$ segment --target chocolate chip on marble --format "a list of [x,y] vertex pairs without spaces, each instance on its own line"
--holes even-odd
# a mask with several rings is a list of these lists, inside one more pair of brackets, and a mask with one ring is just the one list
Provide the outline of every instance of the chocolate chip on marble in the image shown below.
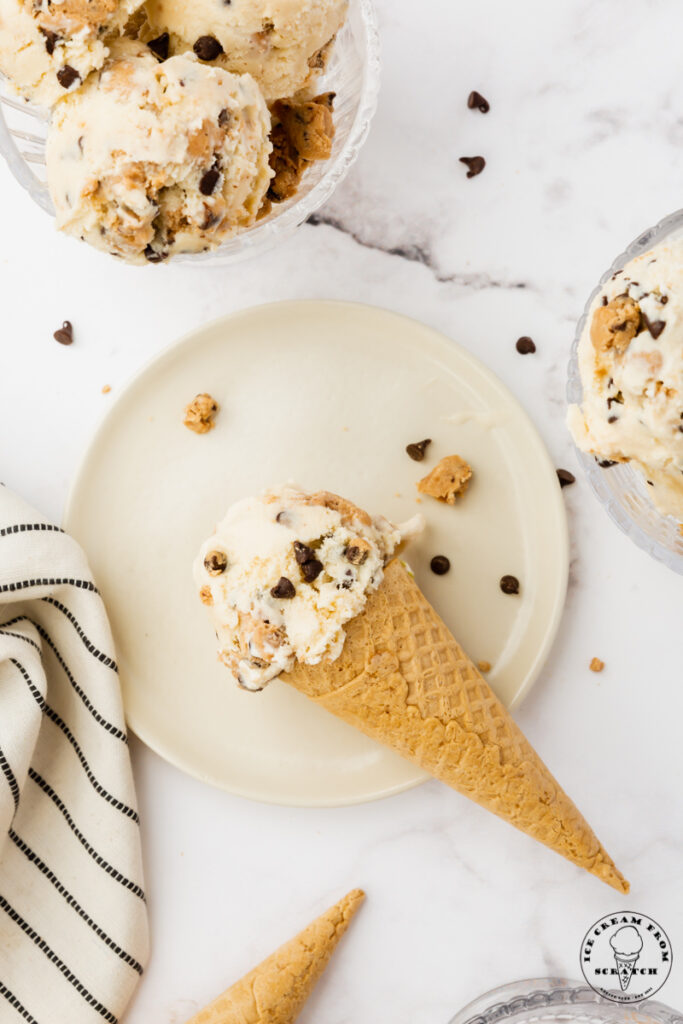
[[444,575],[450,570],[450,561],[446,556],[438,555],[432,558],[430,562],[430,569],[437,575]]
[[556,472],[561,488],[572,485],[575,481],[575,476],[569,471],[559,468]]
[[164,61],[168,58],[169,52],[169,44],[170,38],[168,32],[163,32],[162,34],[147,43],[148,48],[162,61]]
[[520,588],[519,580],[513,575],[504,575],[500,580],[500,588],[504,594],[511,595],[515,595],[519,594]]
[[217,576],[222,574],[227,567],[228,563],[227,555],[221,551],[215,550],[208,553],[204,560],[204,566],[210,576]]
[[406,451],[410,458],[415,461],[421,461],[424,459],[427,447],[432,443],[431,439],[425,439],[419,442],[408,444],[406,447]]
[[198,38],[194,44],[193,49],[195,53],[200,60],[207,61],[215,60],[224,50],[220,42],[213,36],[206,35]]
[[65,90],[68,90],[75,82],[81,78],[79,72],[71,66],[67,64],[60,68],[56,76],[59,83]]
[[481,156],[475,156],[473,157],[463,157],[459,158],[459,161],[467,166],[468,170],[466,175],[468,179],[479,175],[484,169],[486,165],[485,159]]
[[214,167],[205,172],[202,176],[199,183],[199,189],[202,195],[209,196],[213,193],[220,177],[220,172]]
[[54,332],[53,336],[56,341],[63,345],[67,346],[73,344],[73,327],[70,321],[66,320],[63,323],[61,328]]
[[290,599],[294,598],[296,591],[294,586],[290,580],[285,577],[281,577],[278,582],[270,591],[271,596],[278,599]]
[[316,558],[312,558],[301,564],[301,572],[303,577],[306,582],[313,582],[323,570],[323,563]]
[[522,336],[517,341],[515,346],[518,353],[523,355],[536,353],[536,346],[533,340],[528,336]]
[[468,95],[467,105],[469,109],[477,109],[482,113],[487,113],[490,109],[490,104],[482,94],[475,90],[474,90]]

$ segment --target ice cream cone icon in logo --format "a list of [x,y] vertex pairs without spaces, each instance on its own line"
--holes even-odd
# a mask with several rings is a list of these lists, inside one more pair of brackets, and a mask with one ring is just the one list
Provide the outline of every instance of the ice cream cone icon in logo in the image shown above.
[[669,976],[672,965],[672,951],[668,935],[656,921],[641,912],[621,911],[603,917],[592,926],[583,938],[580,957],[582,971],[589,985],[603,997],[619,1003],[635,1003],[651,997],[663,986]]
[[643,947],[643,940],[637,928],[632,925],[626,925],[621,927],[611,936],[609,941],[614,953],[614,958],[617,966],[620,985],[622,991],[626,991],[628,988]]

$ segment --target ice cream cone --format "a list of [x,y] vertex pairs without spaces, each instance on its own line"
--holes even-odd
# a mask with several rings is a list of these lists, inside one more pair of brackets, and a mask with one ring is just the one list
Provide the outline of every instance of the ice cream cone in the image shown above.
[[614,953],[615,962],[616,962],[621,990],[625,991],[628,987],[640,954],[626,955]]
[[374,739],[392,748],[442,781],[624,893],[630,888],[570,799],[565,794],[474,665],[419,590],[417,584],[401,562],[395,559],[387,566],[381,586],[369,597],[364,612],[347,624],[345,645],[338,660],[311,665],[300,664],[282,678],[314,701]]
[[364,897],[361,890],[353,890],[341,900],[192,1018],[186,1024],[293,1024],[324,970],[336,946]]

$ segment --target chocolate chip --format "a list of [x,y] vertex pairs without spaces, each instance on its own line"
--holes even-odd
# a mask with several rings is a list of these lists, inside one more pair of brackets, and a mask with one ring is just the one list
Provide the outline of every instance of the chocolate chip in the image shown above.
[[557,475],[561,488],[563,488],[572,484],[575,483],[575,476],[571,472],[564,469],[557,469]]
[[657,340],[664,330],[666,326],[666,322],[661,320],[651,321],[648,318],[645,314],[641,312],[642,321],[654,340]]
[[469,109],[477,109],[482,113],[487,113],[490,109],[490,103],[478,91],[474,90],[468,95],[467,105]]
[[427,447],[432,443],[431,439],[425,439],[419,442],[408,444],[406,448],[406,451],[410,458],[415,461],[423,461]]
[[56,341],[63,345],[67,346],[73,344],[73,328],[71,322],[66,319],[63,323],[61,328],[54,332],[53,336]]
[[481,156],[476,156],[474,157],[463,157],[459,158],[459,161],[467,166],[468,170],[466,175],[468,179],[479,175],[484,169],[486,165],[485,159]]
[[298,564],[302,565],[309,561],[313,560],[315,557],[315,553],[313,549],[299,541],[295,541],[293,544],[295,558]]
[[525,355],[535,353],[536,351],[536,346],[533,340],[528,336],[522,336],[517,341],[515,346],[518,353]]
[[217,576],[222,574],[227,567],[228,561],[226,554],[224,552],[215,550],[208,553],[204,560],[204,567],[211,576]]
[[206,35],[198,38],[194,44],[193,49],[199,59],[205,61],[210,61],[215,59],[224,52],[223,47],[219,41],[213,36]]
[[223,108],[220,112],[218,116],[218,125],[223,128],[226,128],[229,124],[231,120],[231,115],[227,108]]
[[153,249],[152,245],[148,244],[145,248],[143,254],[149,263],[159,263],[164,261],[168,257],[168,253],[167,253]]
[[604,294],[602,297],[602,304],[603,306],[607,306],[608,304],[608,300],[606,296]]
[[324,569],[322,562],[315,558],[312,558],[301,565],[301,572],[303,577],[306,582],[313,582]]
[[610,424],[612,424],[618,420],[618,418],[616,415],[612,415],[608,417],[607,422]]
[[220,177],[220,172],[214,167],[205,172],[202,176],[199,183],[199,189],[202,194],[209,197],[214,191]]
[[660,297],[660,303],[665,306],[668,302],[668,295],[664,295]]
[[351,544],[346,549],[344,553],[348,561],[356,565],[363,565],[367,558],[369,553],[369,548],[363,548],[357,545]]
[[59,83],[65,90],[68,90],[75,82],[81,78],[79,72],[71,66],[67,64],[60,68],[56,76]]
[[291,526],[291,516],[288,510],[281,510],[276,516],[276,522],[283,525]]
[[270,591],[271,596],[278,599],[292,599],[296,593],[295,588],[291,581],[285,577],[281,577],[278,582]]
[[613,460],[606,459],[600,460],[596,459],[597,464],[602,468],[608,468],[612,467],[618,463]]
[[430,569],[437,575],[444,575],[450,570],[450,561],[446,556],[438,555],[432,558],[430,562]]
[[519,581],[514,575],[504,575],[500,580],[500,588],[504,594],[515,595],[519,594],[520,586]]
[[53,56],[56,44],[59,38],[57,34],[49,30],[40,28],[40,30],[44,38],[44,43],[47,54]]
[[168,32],[163,32],[162,34],[147,43],[148,48],[162,61],[164,61],[168,58],[169,52],[169,44],[170,38]]

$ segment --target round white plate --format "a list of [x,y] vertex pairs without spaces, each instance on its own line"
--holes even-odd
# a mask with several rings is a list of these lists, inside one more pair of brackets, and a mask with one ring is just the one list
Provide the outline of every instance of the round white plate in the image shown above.
[[[490,371],[453,342],[418,322],[375,308],[338,302],[284,302],[247,310],[198,329],[157,358],[122,392],[95,435],[75,481],[65,515],[65,526],[84,546],[110,615],[119,660],[125,707],[130,728],[159,754],[194,776],[246,797],[285,804],[331,806],[373,799],[406,789],[426,776],[276,680],[256,695],[239,690],[216,657],[213,630],[195,591],[190,568],[197,549],[232,501],[286,480],[343,494],[363,507],[400,522],[421,509],[428,523],[423,539],[405,552],[427,597],[474,659],[491,662],[490,683],[508,706],[516,706],[537,677],[557,630],[566,591],[568,560],[566,519],[555,470],[539,437],[523,409]],[[416,483],[444,454],[460,453],[474,468],[473,485],[455,507],[417,496]],[[197,392],[209,391],[221,405],[215,430],[201,437],[183,427],[183,407]],[[432,437],[426,460],[416,463],[405,454],[406,443]],[[501,575],[511,573],[521,580],[521,596],[505,596],[498,587]],[[428,569],[433,554],[447,554],[453,568],[440,578]]]

